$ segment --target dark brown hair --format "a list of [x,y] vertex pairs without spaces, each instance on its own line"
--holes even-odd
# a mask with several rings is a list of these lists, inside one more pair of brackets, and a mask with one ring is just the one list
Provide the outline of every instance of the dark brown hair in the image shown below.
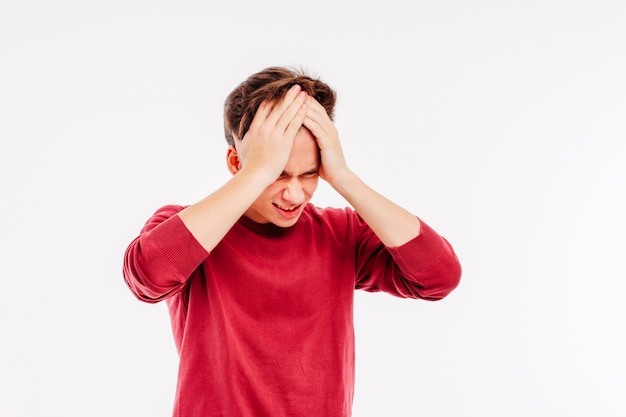
[[334,120],[334,110],[336,99],[336,94],[326,83],[308,76],[301,70],[297,70],[285,67],[270,67],[250,76],[229,94],[225,101],[224,108],[224,127],[226,140],[229,145],[234,145],[234,137],[242,139],[250,127],[253,118],[260,104],[265,100],[278,101],[293,85],[297,84],[324,107],[331,120]]

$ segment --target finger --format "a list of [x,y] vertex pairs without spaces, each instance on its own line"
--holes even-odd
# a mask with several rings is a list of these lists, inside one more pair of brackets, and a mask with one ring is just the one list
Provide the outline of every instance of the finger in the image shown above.
[[308,129],[313,135],[318,143],[326,136],[326,132],[323,128],[318,122],[311,118],[310,118],[308,112],[301,124]]
[[255,114],[248,130],[256,130],[257,127],[262,125],[266,120],[272,108],[271,103],[265,99],[259,106]]
[[311,96],[308,96],[306,103],[308,108],[307,117],[314,120],[320,124],[333,124],[325,108]]
[[318,112],[326,113],[326,110],[324,106],[316,100],[314,96],[310,96],[307,100],[307,105],[308,105],[310,109],[314,109],[317,113]]
[[306,127],[317,137],[324,136],[332,126],[332,122],[328,116],[324,107],[311,97],[309,97],[306,102],[307,109],[307,113],[302,125]]
[[298,99],[301,88],[298,84],[291,87],[279,102],[274,105],[267,117],[266,120],[273,125],[276,125],[285,111],[294,101]]
[[291,138],[295,138],[298,131],[303,124],[307,113],[307,105],[303,103],[298,110],[287,126],[285,130],[285,136]]
[[295,123],[302,124],[303,118],[306,114],[302,115],[299,113],[304,110],[302,108],[305,104],[307,96],[307,92],[301,91],[296,98],[285,110],[280,117],[276,124],[276,128],[278,132],[282,133],[286,131],[294,119],[294,118],[298,117],[300,121]]

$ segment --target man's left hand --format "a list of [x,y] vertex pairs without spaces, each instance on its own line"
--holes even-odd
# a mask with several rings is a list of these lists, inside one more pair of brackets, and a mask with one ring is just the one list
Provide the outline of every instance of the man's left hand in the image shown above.
[[308,128],[316,139],[320,152],[321,160],[319,172],[320,177],[334,187],[337,182],[350,173],[349,169],[346,162],[339,139],[338,131],[329,117],[324,107],[312,97],[310,95],[306,100],[307,110],[303,125]]

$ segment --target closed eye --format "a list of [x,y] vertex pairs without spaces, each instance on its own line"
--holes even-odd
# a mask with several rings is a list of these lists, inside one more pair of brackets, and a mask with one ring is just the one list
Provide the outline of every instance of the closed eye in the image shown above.
[[[318,176],[318,169],[316,168],[298,175],[297,176],[300,177],[309,178],[313,177]],[[279,178],[283,179],[288,178],[289,178],[293,177],[297,175],[284,171],[280,174]]]

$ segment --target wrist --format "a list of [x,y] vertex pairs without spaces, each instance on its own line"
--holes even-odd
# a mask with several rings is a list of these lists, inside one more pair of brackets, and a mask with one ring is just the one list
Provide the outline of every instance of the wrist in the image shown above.
[[256,168],[252,166],[243,166],[236,174],[243,178],[248,182],[251,182],[264,189],[271,184],[277,179],[279,174],[277,174],[272,170],[267,167],[260,167]]
[[354,187],[354,185],[361,181],[358,176],[353,172],[347,168],[330,179],[329,178],[328,182],[334,189],[342,195]]

